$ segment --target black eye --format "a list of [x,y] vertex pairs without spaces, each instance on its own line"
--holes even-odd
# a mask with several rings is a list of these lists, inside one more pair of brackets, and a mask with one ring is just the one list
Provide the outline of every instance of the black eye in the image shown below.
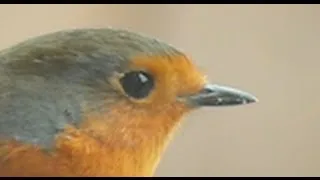
[[120,80],[121,86],[122,84],[123,89],[127,94],[128,95],[134,98],[139,99],[143,98],[149,95],[154,86],[154,81],[153,77],[145,72],[141,71],[133,71],[125,74]]

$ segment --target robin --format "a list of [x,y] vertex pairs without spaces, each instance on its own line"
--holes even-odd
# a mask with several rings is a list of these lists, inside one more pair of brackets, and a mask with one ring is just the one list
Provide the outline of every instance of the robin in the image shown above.
[[153,176],[162,155],[181,120],[182,116],[193,110],[206,106],[225,106],[249,104],[258,101],[253,95],[234,89],[218,85],[209,84],[203,75],[183,52],[161,41],[125,30],[104,28],[100,29],[87,29],[65,30],[35,37],[13,46],[0,52],[0,176]]

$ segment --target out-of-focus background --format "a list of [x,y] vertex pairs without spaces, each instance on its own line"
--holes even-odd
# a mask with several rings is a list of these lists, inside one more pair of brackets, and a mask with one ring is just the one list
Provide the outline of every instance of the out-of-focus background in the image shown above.
[[68,28],[99,27],[110,26],[127,29],[156,37],[180,48],[193,57],[196,64],[206,73],[212,82],[236,87],[254,94],[259,98],[260,103],[244,106],[211,109],[207,108],[195,112],[186,117],[181,127],[164,155],[157,172],[156,176],[320,176],[320,32],[320,5],[315,5],[0,5],[0,48],[2,49],[33,36]]

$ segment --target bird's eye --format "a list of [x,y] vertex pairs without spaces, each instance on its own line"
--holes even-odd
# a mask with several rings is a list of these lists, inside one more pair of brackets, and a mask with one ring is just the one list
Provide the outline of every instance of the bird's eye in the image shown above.
[[154,86],[154,81],[153,77],[149,74],[145,72],[141,71],[132,71],[127,73],[120,79],[120,81],[121,85],[126,94],[136,99],[139,99],[147,97],[153,88]]

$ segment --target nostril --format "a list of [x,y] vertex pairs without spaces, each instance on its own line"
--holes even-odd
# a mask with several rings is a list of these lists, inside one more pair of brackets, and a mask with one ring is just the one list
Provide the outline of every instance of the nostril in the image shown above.
[[202,94],[206,94],[213,93],[216,92],[211,88],[206,87],[200,90],[201,95]]

